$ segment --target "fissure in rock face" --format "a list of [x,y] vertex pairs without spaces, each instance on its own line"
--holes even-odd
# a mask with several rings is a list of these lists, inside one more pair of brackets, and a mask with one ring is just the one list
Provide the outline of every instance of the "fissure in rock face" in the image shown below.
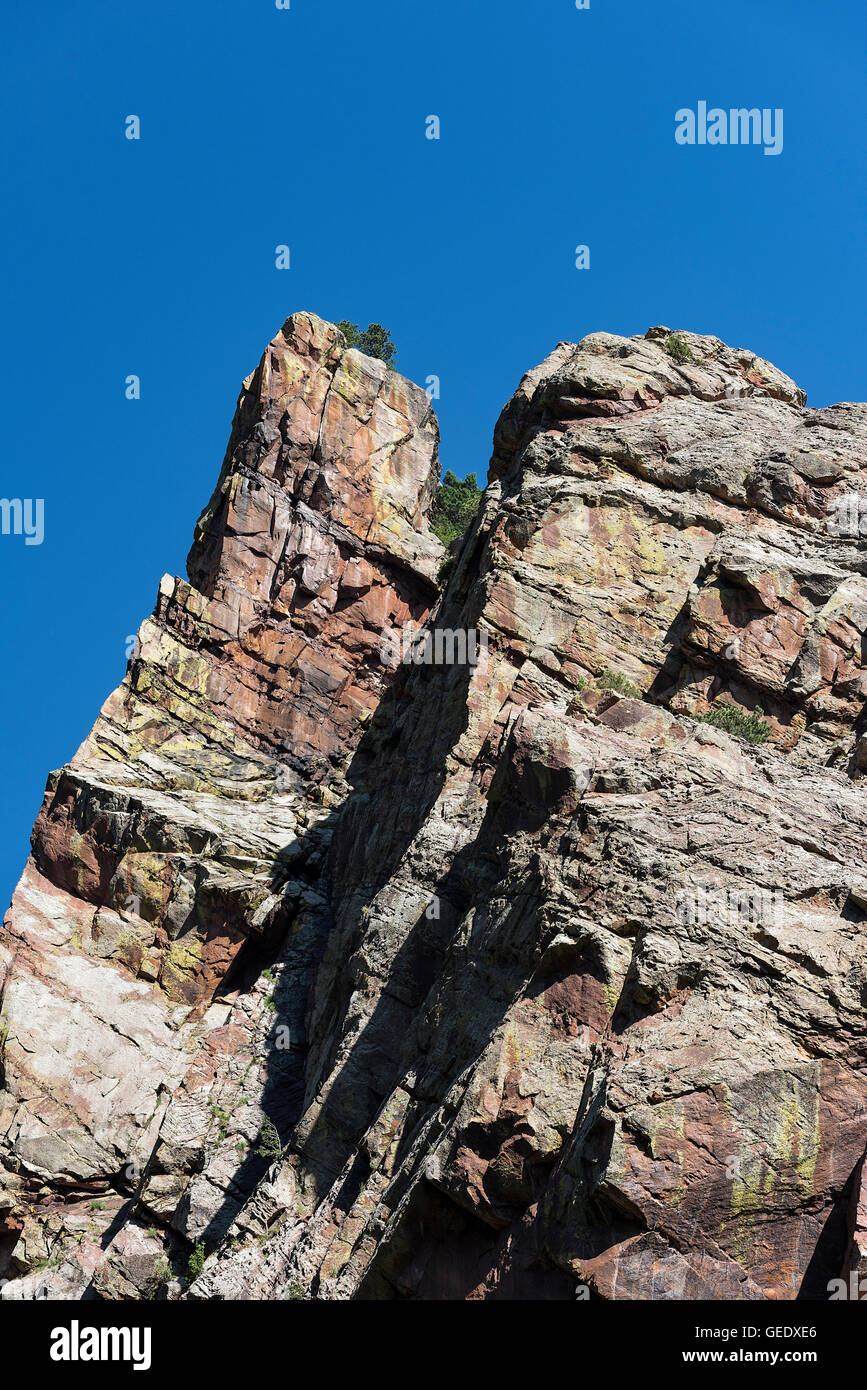
[[[197,527],[186,581],[165,577],[120,686],[69,766],[50,776],[29,859],[0,936],[0,1274],[3,1298],[395,1298],[826,1299],[838,1280],[867,1276],[865,1039],[867,558],[852,500],[867,494],[867,406],[806,409],[804,393],[766,361],[705,336],[655,329],[636,339],[598,333],[558,348],[523,379],[497,424],[489,485],[441,594],[436,581],[445,553],[427,521],[438,478],[437,424],[426,392],[347,345],[336,327],[303,313],[289,319],[244,385],[218,486]],[[393,660],[404,632],[424,629],[483,637],[479,659]]]

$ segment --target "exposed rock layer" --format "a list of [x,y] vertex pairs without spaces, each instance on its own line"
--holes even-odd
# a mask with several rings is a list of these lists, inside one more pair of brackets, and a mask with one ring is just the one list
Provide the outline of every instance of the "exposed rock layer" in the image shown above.
[[[523,380],[496,427],[490,485],[433,618],[436,630],[484,634],[488,650],[477,663],[384,665],[382,637],[429,619],[442,549],[425,521],[437,477],[436,424],[426,393],[346,346],[337,330],[309,315],[294,316],[244,385],[219,486],[198,526],[185,581],[165,579],[122,684],[69,768],[52,775],[2,944],[1,1243],[12,1278],[3,1297],[178,1295],[189,1248],[200,1241],[208,1258],[186,1297],[571,1298],[581,1284],[603,1299],[827,1297],[830,1280],[864,1270],[865,1043],[867,880],[864,799],[867,595],[864,542],[828,522],[850,494],[867,493],[867,406],[806,410],[803,392],[767,362],[704,336],[681,334],[692,358],[674,360],[662,328],[634,340],[598,333],[557,350]],[[757,746],[700,720],[719,703],[752,714],[768,740]]]

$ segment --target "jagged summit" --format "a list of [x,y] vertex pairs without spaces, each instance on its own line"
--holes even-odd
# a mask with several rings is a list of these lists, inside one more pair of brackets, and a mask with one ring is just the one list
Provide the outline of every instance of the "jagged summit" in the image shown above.
[[[596,333],[556,350],[524,377],[496,425],[490,481],[442,595],[434,579],[444,553],[427,520],[438,476],[436,422],[426,392],[346,345],[338,329],[307,313],[291,316],[243,387],[217,488],[197,527],[186,580],[167,577],[120,686],[72,763],[50,777],[29,860],[0,937],[0,1274],[3,1298],[62,1297],[180,1297],[191,1250],[207,1257],[188,1298],[573,1298],[579,1284],[601,1298],[827,1298],[829,1282],[867,1265],[862,1168],[867,1136],[864,801],[867,593],[860,499],[867,496],[867,406],[807,410],[801,390],[769,363],[711,337],[653,327],[643,339]],[[484,660],[389,662],[383,653],[422,626],[483,640]]]

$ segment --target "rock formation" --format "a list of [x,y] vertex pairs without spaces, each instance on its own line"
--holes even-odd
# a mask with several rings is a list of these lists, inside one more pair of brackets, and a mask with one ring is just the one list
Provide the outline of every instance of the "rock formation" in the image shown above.
[[[523,379],[496,426],[489,484],[442,595],[436,581],[444,551],[426,521],[438,477],[437,427],[427,395],[309,313],[290,317],[243,388],[217,490],[198,524],[185,581],[165,577],[120,686],[71,764],[50,776],[28,863],[0,936],[0,1273],[3,1298],[827,1299],[831,1280],[867,1277],[865,1008],[866,996],[867,555],[857,526],[833,524],[867,496],[867,405],[806,409],[804,393],[769,363],[708,337],[658,328],[634,339],[599,333],[559,347]],[[395,635],[424,630],[448,637],[453,659],[391,661]]]

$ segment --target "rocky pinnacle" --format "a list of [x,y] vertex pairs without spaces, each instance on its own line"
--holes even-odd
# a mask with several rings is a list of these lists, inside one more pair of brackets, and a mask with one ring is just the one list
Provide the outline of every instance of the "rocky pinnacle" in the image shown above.
[[[444,550],[427,521],[439,476],[437,424],[427,392],[347,344],[336,327],[303,312],[288,319],[241,391],[217,488],[196,526],[186,579],[165,576],[119,686],[68,766],[50,774],[28,861],[0,935],[0,1275],[2,1299],[822,1299],[867,1277],[867,951],[867,548],[867,405],[808,409],[803,391],[767,361],[710,337],[658,328],[631,339],[600,332],[560,346],[523,378],[496,425],[488,488],[441,590]],[[458,659],[391,659],[414,633],[448,634]]]

